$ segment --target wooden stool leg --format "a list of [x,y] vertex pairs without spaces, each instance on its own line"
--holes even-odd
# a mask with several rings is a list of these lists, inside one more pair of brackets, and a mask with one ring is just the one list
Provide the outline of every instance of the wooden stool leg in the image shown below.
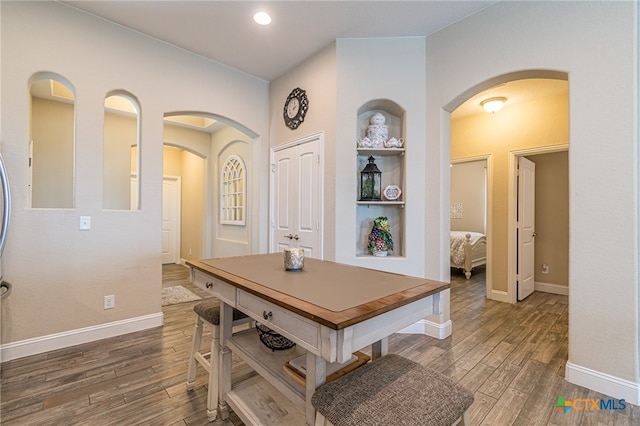
[[220,348],[219,341],[220,331],[218,326],[212,324],[212,339],[209,363],[210,368],[209,369],[208,396],[207,405],[207,415],[210,422],[215,420],[217,416],[219,393],[219,360]]
[[187,377],[187,390],[192,390],[193,388],[196,377],[197,369],[196,353],[199,353],[203,329],[203,321],[198,315],[197,318],[192,343],[192,347]]
[[219,389],[219,407],[221,419],[225,420],[229,418],[229,407],[226,401],[226,395],[231,389],[232,354],[230,349],[226,345],[226,340],[232,336],[233,324],[232,320],[233,316],[233,308],[225,303],[221,304],[221,317],[220,326],[218,331],[218,335],[220,339],[220,348],[217,369],[220,378],[218,383]]
[[471,425],[470,420],[470,416],[469,409],[467,409],[463,414],[463,416],[452,426],[469,426]]
[[320,413],[316,411],[315,419],[315,423],[314,426],[332,426],[332,424]]

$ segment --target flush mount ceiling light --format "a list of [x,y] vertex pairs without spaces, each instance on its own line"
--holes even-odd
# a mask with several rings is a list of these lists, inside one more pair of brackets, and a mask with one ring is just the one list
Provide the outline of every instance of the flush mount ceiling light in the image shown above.
[[261,25],[267,25],[271,23],[271,17],[265,12],[256,12],[258,13],[254,14],[253,18],[255,22]]
[[504,97],[492,97],[494,98],[489,98],[481,102],[480,104],[486,112],[490,113],[494,113],[499,111],[503,106],[507,99]]

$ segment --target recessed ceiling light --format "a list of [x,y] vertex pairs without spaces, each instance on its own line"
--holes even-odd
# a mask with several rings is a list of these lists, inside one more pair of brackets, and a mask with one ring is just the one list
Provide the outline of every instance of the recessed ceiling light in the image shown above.
[[259,24],[262,25],[267,25],[271,23],[271,17],[265,12],[257,12],[253,17],[254,21]]

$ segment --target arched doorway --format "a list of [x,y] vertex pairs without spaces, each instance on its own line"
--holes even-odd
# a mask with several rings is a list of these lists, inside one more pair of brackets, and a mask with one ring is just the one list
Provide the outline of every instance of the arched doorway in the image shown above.
[[[190,260],[236,254],[251,254],[254,244],[254,228],[252,207],[258,203],[253,179],[257,179],[257,174],[251,171],[256,134],[243,126],[225,118],[209,113],[186,111],[165,113],[163,132],[164,156],[164,177],[178,177],[182,180],[180,206],[180,244],[179,263]],[[221,158],[229,155],[240,155],[249,169],[246,187],[247,200],[243,208],[246,220],[241,223],[230,223],[220,219],[220,188]]]
[[[566,150],[568,145],[568,94],[567,73],[544,70],[528,70],[494,77],[469,89],[445,106],[445,110],[451,111],[449,126],[451,160],[487,155],[492,158],[493,171],[488,174],[488,198],[493,198],[488,203],[487,228],[487,298],[512,303],[516,301],[518,281],[517,258],[517,190],[517,178],[513,163],[515,157],[535,152],[539,153]],[[481,109],[481,101],[493,97],[506,97],[507,101],[503,110],[489,115]],[[537,263],[532,261],[531,267],[538,272]],[[568,254],[568,238],[565,248]],[[568,276],[564,284],[568,286]]]

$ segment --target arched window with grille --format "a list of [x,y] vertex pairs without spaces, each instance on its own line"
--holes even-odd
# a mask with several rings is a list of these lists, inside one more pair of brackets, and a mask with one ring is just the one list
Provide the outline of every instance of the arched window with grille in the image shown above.
[[222,169],[221,182],[220,223],[224,224],[239,225],[245,225],[246,175],[246,170],[242,158],[236,155],[231,155],[225,162]]

